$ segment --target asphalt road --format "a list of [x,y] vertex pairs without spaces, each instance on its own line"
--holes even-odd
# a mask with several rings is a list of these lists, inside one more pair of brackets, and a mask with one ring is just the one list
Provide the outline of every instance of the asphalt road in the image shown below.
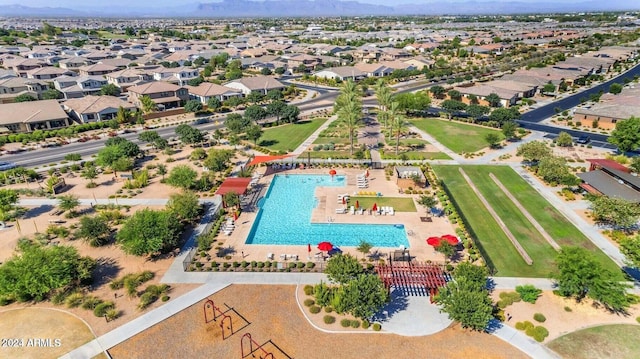
[[[606,141],[609,136],[545,125],[538,123],[554,115],[557,107],[563,110],[572,108],[580,104],[582,99],[600,91],[608,92],[609,86],[614,83],[624,83],[625,78],[633,79],[635,75],[640,75],[640,63],[627,72],[613,79],[577,94],[566,97],[544,106],[532,110],[524,114],[518,122],[522,128],[549,133],[552,137],[564,131],[576,138],[587,134],[591,139],[590,145],[606,148],[616,149]],[[12,162],[24,167],[33,167],[62,161],[65,155],[71,153],[77,153],[84,157],[90,156],[102,149],[107,138],[92,140],[83,143],[77,142],[59,147],[53,147],[18,153],[2,155],[1,160]],[[317,91],[318,95],[314,98],[297,105],[301,111],[313,110],[332,105],[338,95],[337,91],[296,83],[297,87]],[[426,88],[440,83],[421,82],[423,83],[409,83],[405,86],[399,87],[395,93],[402,93]],[[154,129],[162,138],[169,138],[175,136],[175,126]],[[214,123],[191,124],[202,131],[208,131],[223,127],[223,123]],[[138,144],[143,144],[137,139],[138,133],[127,133],[118,135]],[[373,106],[377,104],[375,98],[370,98],[363,101],[364,106]]]

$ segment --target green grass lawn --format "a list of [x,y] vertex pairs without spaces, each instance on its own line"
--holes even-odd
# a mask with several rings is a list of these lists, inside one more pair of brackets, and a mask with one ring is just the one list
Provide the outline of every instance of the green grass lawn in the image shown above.
[[458,170],[459,166],[433,166],[436,172],[445,182],[488,256],[497,270],[497,276],[523,276],[527,277],[538,276],[546,277],[555,269],[554,260],[557,252],[550,246],[533,226],[488,176],[491,172],[497,177],[554,239],[562,246],[580,246],[594,253],[606,268],[623,276],[620,270],[614,263],[547,201],[542,197],[510,168],[505,166],[462,166],[465,171],[534,261],[532,266],[526,265],[497,224],[486,212],[479,200],[467,185]]
[[290,152],[297,148],[301,144],[325,122],[326,118],[319,118],[308,121],[303,121],[298,123],[282,125],[277,127],[269,128],[265,129],[262,135],[258,141],[259,145],[275,151],[281,151]]
[[338,144],[349,144],[349,140],[348,138],[336,137],[324,137],[320,136],[312,143],[315,144],[327,144],[331,143]]
[[432,152],[410,151],[401,152],[396,156],[394,151],[388,151],[383,154],[383,159],[401,159],[401,155],[404,154],[408,157],[405,157],[410,160],[422,160],[426,159],[437,160],[451,160],[451,157],[446,154],[442,152]]
[[410,123],[434,137],[439,142],[456,153],[463,153],[476,152],[489,146],[485,139],[486,134],[491,133],[498,133],[502,140],[504,137],[499,130],[452,121],[443,120],[432,118],[420,119],[411,120]]
[[115,34],[111,32],[107,31],[97,31],[100,38],[109,39],[125,39],[130,37],[124,34]]
[[400,197],[390,197],[362,196],[352,196],[349,201],[348,206],[355,205],[356,201],[358,201],[361,208],[369,209],[373,208],[374,202],[378,208],[382,206],[392,206],[396,212],[417,212],[415,204],[412,198]]
[[617,325],[606,325],[589,328],[570,333],[551,341],[547,346],[559,354],[562,358],[573,359],[586,359],[590,358],[613,359],[634,359],[640,357],[640,341],[637,340],[640,336],[640,326],[632,325],[619,324]]
[[321,151],[306,151],[301,154],[299,158],[306,158],[308,157],[318,159],[329,159],[327,158],[337,159],[341,158],[342,159],[350,158],[350,154],[348,150],[344,151],[337,151],[323,150]]

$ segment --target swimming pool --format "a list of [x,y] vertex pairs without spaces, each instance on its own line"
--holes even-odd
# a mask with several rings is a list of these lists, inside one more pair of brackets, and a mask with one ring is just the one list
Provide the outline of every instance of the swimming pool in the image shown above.
[[363,240],[369,242],[375,247],[390,247],[409,246],[405,230],[403,225],[375,224],[311,223],[311,216],[313,209],[317,207],[318,202],[315,196],[315,190],[317,186],[330,187],[346,187],[346,176],[312,175],[276,175],[273,180],[264,198],[258,202],[259,210],[245,244],[293,245],[315,245],[323,241],[328,241],[337,246],[356,246]]

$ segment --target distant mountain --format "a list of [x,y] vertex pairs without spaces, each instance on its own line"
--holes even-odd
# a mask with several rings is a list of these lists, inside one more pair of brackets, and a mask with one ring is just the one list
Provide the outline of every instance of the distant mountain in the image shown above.
[[554,13],[577,12],[608,11],[640,10],[640,2],[625,0],[586,0],[574,3],[562,3],[545,0],[541,2],[507,1],[486,1],[464,0],[453,1],[433,0],[425,4],[408,4],[392,6],[375,5],[360,1],[324,0],[223,0],[219,2],[199,3],[183,3],[166,7],[148,6],[144,7],[133,2],[131,7],[96,6],[81,4],[72,9],[59,7],[31,7],[19,5],[0,5],[0,16],[59,17],[208,17],[265,17],[296,16],[300,17],[329,16],[437,15],[502,14],[527,13]]

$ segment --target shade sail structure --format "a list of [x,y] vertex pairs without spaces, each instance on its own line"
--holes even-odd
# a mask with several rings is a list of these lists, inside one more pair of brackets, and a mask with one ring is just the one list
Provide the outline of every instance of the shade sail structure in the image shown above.
[[249,166],[257,165],[257,164],[269,162],[277,160],[280,160],[288,157],[291,155],[274,155],[272,156],[255,156],[248,165]]
[[322,251],[327,251],[327,252],[333,249],[333,244],[330,242],[326,242],[326,241],[324,242],[320,242],[318,245],[318,249]]
[[235,177],[233,178],[227,178],[221,185],[215,193],[215,194],[220,195],[225,195],[226,193],[233,192],[237,193],[239,195],[244,195],[248,186],[252,179],[247,177]]
[[435,247],[440,245],[441,239],[440,237],[434,236],[432,237],[430,237],[426,239],[427,244]]

